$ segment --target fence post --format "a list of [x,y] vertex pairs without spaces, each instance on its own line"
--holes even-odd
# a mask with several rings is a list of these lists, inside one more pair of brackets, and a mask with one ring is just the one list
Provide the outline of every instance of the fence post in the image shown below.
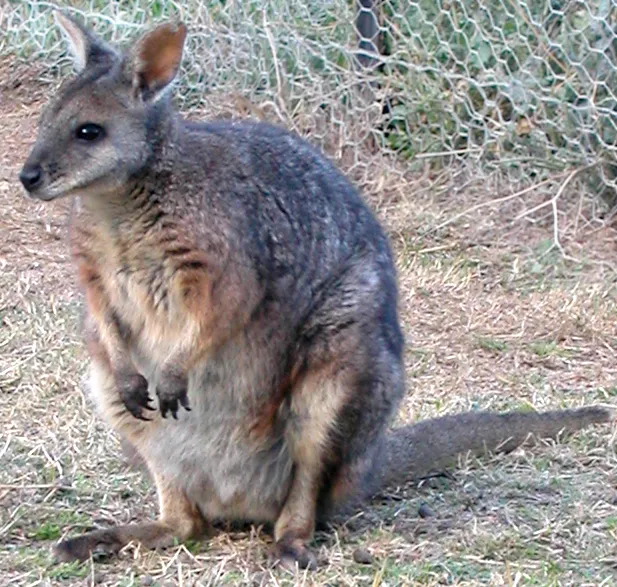
[[379,0],[356,0],[356,15],[355,26],[358,37],[358,44],[359,50],[356,55],[358,63],[361,69],[372,69],[378,65],[380,61],[378,57],[373,57],[371,54],[379,56],[380,52],[379,47],[379,20],[377,11],[377,7]]

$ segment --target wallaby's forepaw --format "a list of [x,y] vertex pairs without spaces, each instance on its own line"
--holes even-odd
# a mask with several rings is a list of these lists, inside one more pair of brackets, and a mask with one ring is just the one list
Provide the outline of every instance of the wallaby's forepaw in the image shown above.
[[116,378],[118,390],[122,400],[126,408],[134,417],[148,422],[150,419],[145,417],[142,413],[143,409],[154,411],[156,409],[149,404],[152,402],[148,392],[148,382],[143,376],[137,373],[121,374]]
[[91,556],[95,559],[108,557],[120,551],[124,544],[116,537],[114,530],[100,530],[85,534],[59,542],[53,548],[53,553],[54,557],[57,562],[64,562],[83,561],[88,560]]
[[302,569],[317,570],[317,560],[313,552],[299,539],[289,539],[283,538],[275,543],[270,555],[270,558],[273,563],[293,572],[296,568]]
[[162,373],[161,380],[157,386],[156,392],[159,399],[159,404],[162,416],[167,417],[167,412],[171,412],[174,419],[177,419],[177,413],[181,405],[186,411],[191,411],[189,404],[187,391],[188,383],[186,376],[178,373]]

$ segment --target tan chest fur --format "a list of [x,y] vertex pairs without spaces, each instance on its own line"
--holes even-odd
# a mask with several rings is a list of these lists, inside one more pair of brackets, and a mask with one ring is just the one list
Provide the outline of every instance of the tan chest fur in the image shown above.
[[99,226],[90,226],[80,223],[76,230],[80,234],[73,244],[80,280],[85,289],[90,308],[105,305],[126,329],[130,344],[136,346],[155,360],[164,360],[166,356],[189,341],[194,341],[200,330],[198,320],[192,312],[190,291],[187,293],[188,284],[199,282],[201,302],[206,302],[208,287],[203,287],[206,275],[196,275],[199,270],[179,270],[177,261],[166,252],[154,238],[133,233],[113,234]]

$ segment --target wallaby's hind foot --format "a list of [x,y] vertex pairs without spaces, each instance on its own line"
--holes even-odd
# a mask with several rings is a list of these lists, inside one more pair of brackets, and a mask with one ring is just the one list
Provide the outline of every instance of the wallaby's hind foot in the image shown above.
[[91,557],[102,558],[116,554],[123,548],[133,542],[138,543],[146,549],[153,549],[164,548],[172,546],[178,541],[182,542],[190,538],[200,538],[206,534],[207,526],[204,519],[200,516],[196,517],[166,521],[162,520],[113,527],[89,532],[60,542],[54,546],[53,552],[57,562],[84,561]]
[[132,542],[137,542],[147,549],[165,548],[171,546],[177,541],[184,541],[190,538],[199,538],[205,535],[208,528],[208,524],[197,507],[187,498],[185,494],[161,475],[154,473],[160,507],[160,520],[113,527],[94,531],[62,541],[55,546],[54,553],[57,560],[63,562],[87,560],[91,556],[96,558],[113,555]]
[[302,539],[296,538],[284,537],[274,543],[270,556],[270,561],[279,566],[288,570],[293,571],[297,568],[301,570],[316,570],[317,566],[317,560],[315,555]]
[[137,542],[147,549],[165,548],[173,545],[176,539],[185,539],[189,537],[177,536],[173,528],[161,522],[156,521],[120,526],[94,531],[59,542],[53,550],[57,562],[85,561],[91,557],[101,558],[113,555],[132,542]]

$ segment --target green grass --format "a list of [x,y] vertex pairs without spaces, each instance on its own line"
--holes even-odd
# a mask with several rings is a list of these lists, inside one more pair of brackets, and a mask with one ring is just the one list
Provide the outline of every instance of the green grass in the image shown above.
[[34,529],[29,535],[30,538],[37,540],[54,540],[60,537],[61,533],[60,527],[56,524],[51,522],[45,522]]
[[76,562],[69,563],[61,563],[54,567],[48,570],[47,575],[50,579],[65,581],[73,579],[79,579],[87,577],[89,573],[89,568],[87,564]]
[[560,349],[555,341],[538,341],[530,343],[529,348],[534,354],[541,358],[544,358],[557,355],[559,354],[563,354],[563,350]]
[[485,350],[494,352],[499,353],[507,350],[508,347],[506,342],[488,337],[476,337],[476,343],[478,347]]

